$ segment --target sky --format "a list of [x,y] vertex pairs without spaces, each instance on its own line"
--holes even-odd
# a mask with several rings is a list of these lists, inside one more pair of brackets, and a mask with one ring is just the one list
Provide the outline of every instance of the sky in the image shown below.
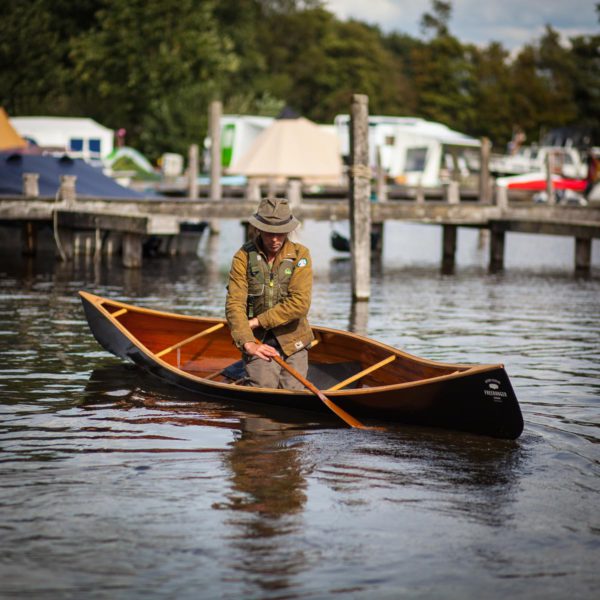
[[[484,46],[493,41],[501,42],[504,47],[515,52],[524,45],[538,40],[544,32],[546,24],[550,24],[566,40],[570,37],[578,35],[600,34],[600,24],[594,7],[599,0],[451,0],[452,14],[449,24],[450,32],[462,42]],[[419,24],[422,14],[431,10],[431,0],[325,0],[327,9],[343,20],[350,18],[377,25],[386,33],[393,31],[409,34],[414,37],[422,37]]]

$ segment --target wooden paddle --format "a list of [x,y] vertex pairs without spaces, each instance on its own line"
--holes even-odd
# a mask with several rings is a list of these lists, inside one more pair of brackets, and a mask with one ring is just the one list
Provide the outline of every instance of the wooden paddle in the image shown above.
[[[328,408],[349,425],[354,428],[369,430],[374,430],[379,428],[366,426],[333,402],[313,384],[296,370],[282,359],[279,355],[275,355],[272,359],[301,383],[310,391],[318,397]],[[259,344],[263,343],[255,338],[255,343]]]

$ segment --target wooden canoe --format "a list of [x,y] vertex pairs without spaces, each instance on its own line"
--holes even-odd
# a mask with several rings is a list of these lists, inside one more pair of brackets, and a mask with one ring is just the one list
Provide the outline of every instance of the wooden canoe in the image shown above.
[[[312,327],[318,343],[309,350],[309,379],[337,405],[352,415],[387,422],[396,422],[448,428],[501,438],[516,439],[523,431],[523,421],[519,405],[503,365],[473,365],[440,363],[416,357],[389,346],[359,335],[324,327]],[[91,331],[102,347],[124,360],[130,361],[166,381],[199,394],[200,399],[219,399],[247,401],[312,411],[327,412],[327,407],[311,392],[246,387],[240,384],[235,363],[239,364],[240,353],[233,343],[224,319],[180,315],[138,307],[81,291],[80,295]]]

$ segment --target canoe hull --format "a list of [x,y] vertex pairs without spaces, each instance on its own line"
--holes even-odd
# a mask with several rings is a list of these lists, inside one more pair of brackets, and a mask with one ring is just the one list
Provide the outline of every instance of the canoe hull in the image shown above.
[[[363,388],[343,392],[327,393],[334,402],[352,415],[384,421],[448,428],[499,438],[516,439],[523,431],[523,421],[519,405],[509,379],[503,367],[497,365],[454,377],[420,381],[410,385],[386,386],[377,389]],[[137,344],[96,305],[82,294],[83,307],[92,333],[101,346],[121,359],[132,362],[141,368],[165,381],[195,393],[202,399],[236,400],[287,407],[292,409],[328,413],[329,409],[315,396],[307,391],[302,393],[219,384],[183,372],[166,365],[144,347]]]

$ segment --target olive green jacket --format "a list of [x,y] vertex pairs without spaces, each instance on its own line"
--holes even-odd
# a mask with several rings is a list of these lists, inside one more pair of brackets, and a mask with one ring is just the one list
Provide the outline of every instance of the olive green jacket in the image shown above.
[[[234,255],[229,276],[228,290],[226,302],[226,316],[234,342],[238,348],[243,349],[244,344],[257,338],[262,339],[266,330],[270,330],[276,337],[284,353],[288,356],[310,345],[314,338],[307,317],[311,301],[312,287],[312,263],[309,250],[300,244],[291,242],[288,238],[275,258],[270,270],[278,274],[283,268],[282,262],[293,267],[291,276],[278,295],[277,301],[270,309],[264,299],[253,298],[254,314],[261,326],[253,332],[248,324],[249,292],[254,294],[255,290],[249,290],[249,282],[252,278],[249,272],[249,252],[245,245]],[[267,260],[258,243],[256,247],[265,265]]]

